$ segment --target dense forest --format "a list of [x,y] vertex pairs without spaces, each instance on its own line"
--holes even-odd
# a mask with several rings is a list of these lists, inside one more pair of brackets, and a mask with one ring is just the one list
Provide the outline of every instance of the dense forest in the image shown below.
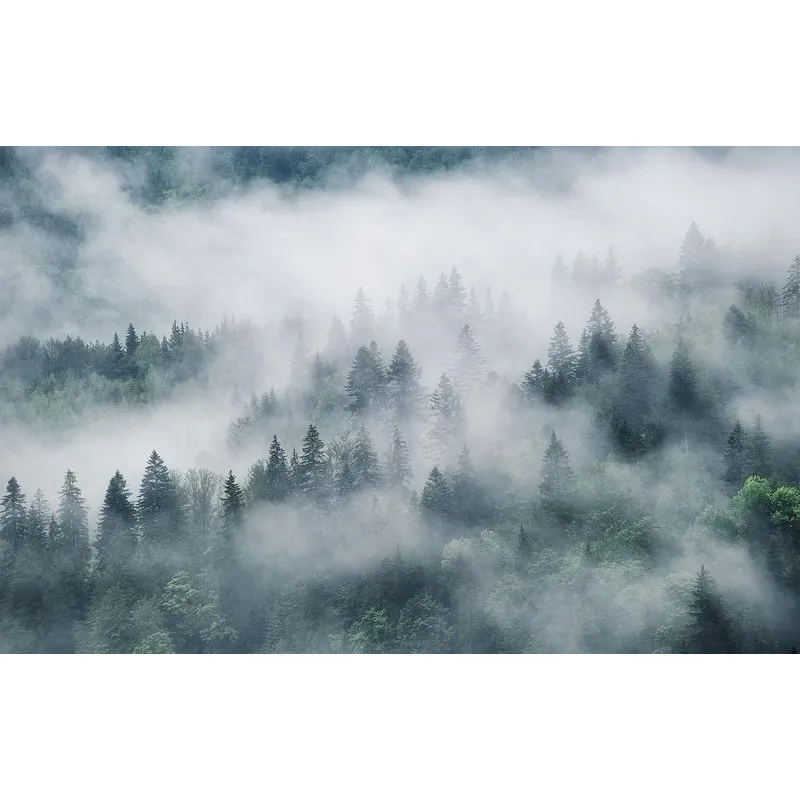
[[[792,428],[800,376],[800,255],[770,275],[753,266],[752,254],[719,244],[691,223],[667,268],[620,264],[613,244],[597,255],[581,250],[552,255],[548,303],[566,318],[582,308],[582,328],[559,321],[542,348],[531,333],[524,300],[499,287],[475,287],[456,265],[393,289],[383,309],[359,288],[348,320],[331,313],[324,343],[312,347],[306,321],[293,316],[265,325],[226,317],[210,331],[176,319],[163,330],[143,330],[136,319],[101,342],[72,336],[38,338],[34,329],[0,350],[0,429],[45,442],[63,441],[114,413],[117,419],[191,398],[223,398],[232,412],[217,454],[201,453],[194,464],[167,464],[155,433],[139,481],[119,470],[107,476],[104,496],[86,496],[81,488],[82,454],[78,444],[56,497],[21,482],[10,454],[0,451],[0,649],[6,652],[161,653],[548,653],[792,653],[800,638],[800,431]],[[359,175],[379,164],[407,175],[462,169],[473,163],[527,157],[524,148],[217,148],[193,177],[171,148],[109,148],[90,157],[142,167],[130,198],[156,215],[164,203],[202,204],[236,186],[264,180],[324,192],[339,167]],[[63,292],[76,297],[83,220],[42,209],[33,168],[21,153],[6,148],[0,157],[0,226],[54,230],[61,244],[53,279]],[[608,309],[615,304],[642,310],[643,318],[621,330]],[[523,350],[528,367],[518,371],[508,353]],[[0,319],[15,308],[0,298]]]

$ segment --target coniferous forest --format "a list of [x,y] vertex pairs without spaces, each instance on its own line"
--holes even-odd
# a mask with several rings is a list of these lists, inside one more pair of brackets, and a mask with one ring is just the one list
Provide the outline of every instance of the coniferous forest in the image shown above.
[[[690,206],[675,240],[654,260],[595,230],[588,246],[567,236],[556,251],[514,256],[537,280],[535,292],[491,280],[493,265],[451,263],[444,244],[476,232],[437,222],[443,245],[429,257],[408,243],[403,281],[371,256],[384,218],[356,210],[352,236],[369,242],[368,258],[327,263],[325,202],[359,202],[358,187],[376,175],[411,206],[417,193],[511,174],[542,183],[543,204],[580,192],[583,166],[603,156],[587,148],[556,168],[553,154],[537,148],[219,148],[199,156],[169,148],[104,148],[44,151],[2,148],[0,162],[0,651],[32,653],[794,653],[800,637],[800,242],[717,238]],[[202,295],[187,282],[165,289],[171,272],[160,266],[149,269],[127,219],[158,232],[158,246],[171,251],[222,217],[232,227],[263,213],[262,237],[281,237],[281,218],[270,203],[313,217],[302,235],[320,240],[314,300],[294,297],[281,314],[283,277],[300,265],[257,259],[257,285],[273,311],[253,320],[205,292],[199,321],[181,316]],[[221,269],[211,277],[235,299],[255,292],[232,259],[230,277]],[[701,152],[702,169],[724,169],[725,152]],[[325,295],[343,286],[347,306],[324,308]],[[201,274],[207,241],[183,274]],[[436,190],[424,196],[431,218],[443,204]]]

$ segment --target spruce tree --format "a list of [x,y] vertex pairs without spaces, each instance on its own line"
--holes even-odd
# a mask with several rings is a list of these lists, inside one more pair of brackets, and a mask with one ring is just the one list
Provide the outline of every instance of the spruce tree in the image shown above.
[[757,414],[753,432],[749,438],[748,457],[748,473],[762,477],[769,478],[771,473],[771,458],[772,450],[770,441],[768,436],[764,430],[761,415]]
[[678,343],[670,365],[668,391],[668,395],[672,405],[679,413],[690,414],[698,410],[700,402],[696,376],[687,345],[681,337]]
[[262,458],[257,460],[249,467],[246,483],[245,493],[249,504],[255,505],[268,499],[267,473],[267,460]]
[[725,450],[723,454],[724,480],[734,490],[740,489],[747,476],[747,450],[748,442],[743,426],[738,418],[728,437]]
[[367,345],[375,336],[375,318],[368,299],[364,292],[363,288],[359,287],[354,302],[353,310],[351,318],[350,333],[351,341],[355,347],[359,347]]
[[562,443],[554,431],[553,431],[543,459],[542,475],[539,489],[543,502],[547,505],[556,504],[569,493],[573,474],[569,461],[568,455]]
[[548,350],[548,367],[551,373],[561,375],[568,383],[574,377],[575,361],[575,355],[563,322],[559,321],[555,326]]
[[298,492],[310,500],[323,501],[327,498],[328,461],[326,457],[324,444],[316,427],[311,423],[303,440],[301,453],[298,465]]
[[737,652],[736,638],[731,620],[713,580],[702,564],[692,590],[689,611],[690,621],[688,635],[688,642],[691,652],[701,654],[729,654]]
[[0,538],[10,546],[11,550],[16,551],[24,542],[26,531],[26,517],[25,496],[16,478],[12,476],[8,481],[5,494],[0,502]]
[[126,354],[128,358],[132,358],[140,344],[139,338],[132,323],[129,323],[126,334],[125,347]]
[[238,484],[232,471],[230,471],[223,485],[223,493],[221,501],[222,519],[222,533],[226,540],[230,540],[234,537],[241,526],[243,521],[245,505],[244,494],[241,488]]
[[88,573],[90,551],[88,513],[82,493],[77,483],[77,477],[73,471],[67,469],[62,487],[59,493],[58,522],[64,551],[69,568],[76,580],[83,580]]
[[370,347],[360,346],[357,352],[346,382],[346,393],[351,399],[349,409],[355,413],[362,413],[383,401],[386,379],[386,372],[374,341]]
[[179,500],[176,486],[163,460],[154,449],[148,460],[140,486],[137,504],[138,519],[142,541],[146,545],[163,545],[176,542],[182,535]]
[[131,570],[137,539],[135,510],[126,481],[118,470],[109,482],[100,512],[97,537],[94,544],[97,552],[99,571],[108,575],[112,580],[121,570]]
[[521,386],[524,397],[531,403],[535,402],[543,396],[545,382],[546,372],[542,367],[541,362],[537,359],[530,370],[524,375]]
[[378,457],[367,429],[362,425],[357,432],[352,451],[350,462],[355,480],[356,487],[360,490],[374,488],[380,485],[382,476]]
[[396,426],[393,431],[391,451],[389,455],[387,473],[389,485],[397,489],[407,490],[410,485],[413,475],[407,445]]
[[395,351],[387,372],[387,386],[389,399],[395,418],[399,421],[406,421],[415,417],[419,409],[422,392],[419,380],[421,371],[405,341],[400,340]]
[[592,380],[617,365],[617,337],[611,317],[598,299],[595,302],[585,331],[588,338],[586,345],[586,374]]
[[434,466],[430,472],[422,491],[420,499],[420,505],[422,509],[430,513],[445,517],[449,516],[452,510],[452,496],[446,480],[437,466]]
[[34,552],[44,554],[47,549],[47,537],[49,518],[51,513],[45,497],[41,489],[37,489],[28,511],[26,523],[26,541]]
[[273,435],[269,450],[266,472],[266,481],[267,499],[273,502],[281,502],[286,500],[292,491],[291,478],[285,452],[276,435]]
[[449,307],[459,314],[464,312],[466,307],[466,291],[464,287],[462,278],[456,267],[452,266],[448,279],[447,285],[448,289],[448,303]]
[[486,368],[486,363],[472,330],[469,324],[464,324],[459,332],[452,372],[455,384],[460,392],[468,393],[482,383],[485,378]]
[[438,385],[431,398],[430,405],[431,420],[428,435],[428,443],[432,454],[437,461],[447,460],[453,448],[464,435],[466,426],[463,408],[460,397],[446,374],[442,374]]

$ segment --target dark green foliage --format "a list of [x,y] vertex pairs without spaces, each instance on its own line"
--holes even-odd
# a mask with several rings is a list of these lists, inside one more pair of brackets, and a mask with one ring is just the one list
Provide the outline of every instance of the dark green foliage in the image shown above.
[[421,508],[430,513],[442,517],[447,517],[452,513],[453,500],[451,492],[446,480],[438,467],[434,466],[430,472],[423,488],[420,500]]
[[109,582],[119,579],[124,571],[129,570],[133,562],[133,555],[138,542],[135,510],[126,481],[118,470],[109,482],[101,509],[95,548],[97,552],[98,570]]
[[460,439],[465,435],[466,423],[461,398],[447,375],[443,374],[431,398],[430,405],[430,427],[428,433],[428,440],[434,459],[447,461],[452,456],[454,447],[458,446]]
[[324,502],[328,499],[330,487],[329,478],[328,462],[325,452],[325,446],[316,427],[311,423],[303,440],[302,451],[297,464],[297,491],[305,498],[319,502]]
[[713,580],[705,568],[701,566],[692,590],[689,612],[690,621],[687,637],[689,652],[710,654],[733,653],[738,651],[732,622]]
[[346,393],[351,398],[350,410],[356,413],[367,411],[370,407],[380,404],[385,397],[386,379],[386,372],[375,343],[373,341],[369,347],[361,346],[357,352],[346,382]]
[[397,489],[407,490],[413,477],[413,472],[411,467],[407,444],[396,426],[393,431],[391,450],[388,460],[387,469],[387,481],[390,486]]
[[723,455],[724,475],[724,481],[733,489],[738,491],[747,476],[748,460],[747,456],[748,438],[740,421],[738,419],[728,435],[726,447]]
[[390,363],[387,374],[387,388],[389,400],[396,419],[400,421],[406,421],[416,416],[420,411],[422,392],[419,380],[421,371],[404,340],[400,340]]
[[699,410],[700,400],[695,371],[689,353],[688,348],[683,339],[679,339],[678,344],[670,365],[668,392],[669,399],[678,413],[689,414]]

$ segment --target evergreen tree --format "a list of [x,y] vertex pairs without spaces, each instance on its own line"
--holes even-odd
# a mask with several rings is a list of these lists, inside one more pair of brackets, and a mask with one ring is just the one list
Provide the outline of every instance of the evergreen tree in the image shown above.
[[575,361],[575,355],[563,322],[559,321],[556,325],[548,349],[548,367],[551,373],[561,375],[568,383],[574,377]]
[[125,351],[121,344],[118,334],[115,332],[113,336],[108,355],[109,360],[108,373],[109,377],[114,380],[123,380],[126,376],[126,372]]
[[728,437],[723,457],[723,464],[725,468],[724,479],[733,489],[738,490],[742,485],[746,477],[747,457],[747,438],[740,420],[737,419]]
[[530,535],[521,524],[520,526],[518,537],[517,554],[520,561],[524,564],[531,558],[533,551],[532,541]]
[[569,461],[568,455],[561,441],[553,431],[543,459],[542,477],[540,483],[540,492],[543,502],[547,505],[558,504],[570,490],[573,473]]
[[671,362],[669,373],[668,396],[673,406],[678,412],[690,414],[698,410],[700,402],[696,376],[687,346],[682,338],[680,338]]
[[424,278],[425,277],[420,276],[416,286],[413,309],[416,314],[423,313],[427,311],[430,305],[430,295],[427,283]]
[[59,493],[58,522],[65,552],[72,572],[80,579],[84,578],[88,571],[90,551],[88,513],[82,493],[77,483],[77,477],[73,471],[67,469],[62,487]]
[[324,353],[325,359],[329,362],[335,365],[339,365],[347,361],[350,351],[347,333],[344,325],[338,316],[334,316],[330,327],[327,344]]
[[370,347],[359,347],[351,369],[347,377],[346,392],[351,399],[349,407],[351,411],[355,413],[364,412],[372,406],[378,405],[383,400],[386,380],[386,372],[376,345],[373,341]]
[[745,341],[751,337],[754,332],[754,327],[751,321],[745,313],[735,305],[732,305],[726,314],[723,325],[726,336],[729,341],[734,344],[738,344]]
[[712,578],[702,564],[692,591],[689,612],[690,622],[688,635],[689,652],[707,654],[736,653],[737,647],[732,622]]
[[356,294],[351,320],[351,325],[350,329],[352,342],[357,348],[365,345],[373,339],[375,335],[375,318],[368,299],[361,286]]
[[355,480],[356,488],[360,490],[377,487],[381,482],[381,472],[378,457],[367,429],[362,425],[358,431],[354,443],[350,463]]
[[262,458],[255,461],[250,467],[248,471],[245,492],[248,504],[256,504],[268,500],[267,467],[267,460]]
[[588,286],[590,282],[590,262],[583,250],[579,250],[576,255],[573,264],[571,276],[572,283],[577,287],[583,288]]
[[443,374],[431,398],[430,408],[431,412],[431,422],[428,434],[428,440],[432,453],[437,460],[446,460],[452,449],[464,435],[466,426],[463,407],[459,396],[447,375]]
[[756,415],[754,430],[752,434],[749,438],[748,457],[748,469],[749,473],[763,477],[769,478],[771,471],[771,456],[772,450],[768,435],[764,430],[761,415]]
[[591,314],[585,331],[587,335],[585,360],[587,377],[592,379],[615,367],[617,362],[617,350],[618,344],[613,322],[608,313],[597,299],[593,306]]
[[782,294],[782,305],[784,313],[790,317],[796,317],[800,316],[800,256],[796,256],[788,271]]
[[446,518],[452,511],[452,496],[447,482],[437,466],[434,466],[430,472],[423,489],[420,499],[420,505],[423,510]]
[[453,366],[453,374],[455,383],[460,392],[465,393],[471,391],[485,379],[486,367],[485,360],[469,324],[464,324],[459,333],[457,342],[455,359]]
[[230,471],[223,485],[223,495],[221,500],[222,516],[223,523],[222,528],[222,534],[227,540],[231,540],[242,525],[245,507],[244,494],[241,488],[238,484],[232,471]]
[[0,535],[3,541],[7,543],[13,551],[19,549],[25,540],[26,530],[26,519],[25,496],[16,478],[12,477],[8,481],[5,494],[0,502]]
[[148,459],[139,489],[137,508],[140,532],[143,544],[164,546],[179,541],[183,532],[177,488],[167,467],[160,455],[154,449]]
[[541,398],[543,394],[545,381],[550,376],[542,367],[541,362],[537,359],[530,370],[523,377],[521,388],[524,396],[528,401],[532,403]]
[[47,535],[50,512],[46,499],[41,489],[37,489],[28,511],[26,523],[26,541],[34,552],[44,554],[47,548]]
[[389,456],[387,474],[389,485],[394,488],[403,489],[408,489],[413,476],[406,442],[405,442],[396,426],[393,431],[391,452]]
[[602,283],[607,286],[613,286],[619,283],[621,279],[621,272],[614,252],[613,247],[609,247],[608,252],[601,271]]
[[132,323],[129,323],[127,330],[125,342],[125,349],[128,359],[133,357],[140,344],[139,338]]
[[639,328],[634,324],[625,347],[621,361],[618,406],[621,416],[636,430],[640,430],[653,414],[654,387],[657,375],[657,369]]
[[98,559],[98,566],[101,573],[109,573],[112,577],[125,568],[130,568],[137,543],[135,510],[126,481],[118,470],[108,484],[100,514],[97,537],[95,543]]
[[292,484],[289,467],[288,467],[285,453],[276,435],[273,435],[269,450],[266,472],[266,499],[276,503],[284,501],[290,496]]
[[389,399],[396,419],[401,422],[414,418],[418,410],[422,392],[419,380],[421,371],[405,341],[400,339],[390,364],[387,375],[387,386]]
[[303,441],[298,467],[298,491],[307,498],[322,501],[327,498],[328,461],[326,457],[324,444],[316,427],[312,423],[308,429]]
[[487,511],[483,489],[477,480],[469,449],[465,445],[460,454],[456,471],[453,477],[452,494],[453,512],[454,516],[466,525],[471,526],[481,524],[487,515]]
[[464,287],[462,277],[457,269],[454,265],[451,269],[448,280],[448,303],[449,307],[459,314],[464,312],[466,307],[466,291]]
[[293,447],[289,462],[289,476],[292,495],[300,491],[301,480],[299,455]]

